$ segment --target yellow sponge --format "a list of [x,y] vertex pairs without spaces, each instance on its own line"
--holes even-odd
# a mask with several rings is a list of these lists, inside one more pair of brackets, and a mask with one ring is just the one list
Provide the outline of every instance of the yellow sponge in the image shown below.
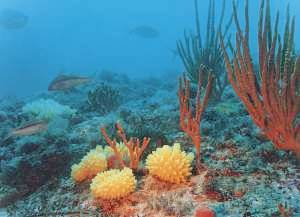
[[114,169],[100,173],[93,179],[91,184],[90,186],[91,192],[94,198],[98,198],[108,200],[114,199],[118,199],[128,195],[129,194],[135,190],[136,184],[136,180],[131,169],[127,168],[121,169],[123,170]]
[[180,143],[174,143],[173,147],[165,145],[161,148],[159,148],[147,157],[146,164],[147,169],[149,170],[149,174],[155,176],[164,181],[178,184],[186,181],[191,174],[192,169],[191,164],[195,156],[191,153],[187,154],[183,151],[181,151]]
[[71,175],[73,179],[77,182],[81,182],[87,179],[90,179],[94,177],[100,172],[105,171],[107,168],[107,162],[105,154],[103,154],[103,150],[101,146],[97,146],[96,148],[88,152],[86,156],[82,159],[80,163],[78,164],[73,165],[71,169]]

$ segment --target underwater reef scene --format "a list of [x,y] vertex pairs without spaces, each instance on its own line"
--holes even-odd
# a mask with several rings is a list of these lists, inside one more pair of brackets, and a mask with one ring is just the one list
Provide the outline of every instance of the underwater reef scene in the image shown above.
[[[195,0],[186,4],[193,4],[195,22],[194,31],[184,30],[174,43],[177,49],[173,51],[184,68],[184,73],[167,72],[158,76],[132,77],[125,73],[103,70],[90,76],[65,72],[53,77],[45,92],[38,93],[25,98],[3,97],[0,103],[0,217],[101,217],[300,217],[300,56],[296,46],[298,42],[296,35],[299,25],[290,13],[290,6],[280,14],[273,11],[271,0],[261,0],[257,8],[249,7],[249,1],[208,0],[207,16],[203,17],[199,10],[201,1]],[[0,26],[13,31],[30,25],[30,19],[20,11],[8,9],[0,15]],[[160,37],[161,33],[150,25],[132,27],[128,34],[148,41]],[[251,21],[252,12],[259,15],[257,24]],[[206,22],[206,27],[199,23],[203,18]],[[216,4],[222,9],[216,13]],[[231,9],[229,17],[225,8]]]

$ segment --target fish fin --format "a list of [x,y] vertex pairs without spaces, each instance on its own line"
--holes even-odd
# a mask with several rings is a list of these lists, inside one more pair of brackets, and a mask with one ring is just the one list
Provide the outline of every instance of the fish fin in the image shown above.
[[[5,142],[12,137],[13,137],[13,133],[9,133],[5,138],[1,140],[1,143]],[[0,146],[1,146],[1,145],[0,144]]]
[[22,123],[20,127],[19,127],[14,130],[20,129],[31,126],[32,125],[47,123],[49,122],[48,120],[38,119],[37,120],[33,120],[27,121]]
[[62,80],[68,79],[69,77],[69,76],[65,74],[61,74],[59,73],[50,83],[48,87],[48,91],[50,87],[57,82],[61,81]]
[[59,73],[58,76],[53,80],[56,81],[64,79],[71,77],[70,76],[65,74]]
[[67,78],[68,78],[68,76],[64,74],[58,74],[50,83],[48,89],[48,91],[50,87],[57,82],[61,80],[63,80]]

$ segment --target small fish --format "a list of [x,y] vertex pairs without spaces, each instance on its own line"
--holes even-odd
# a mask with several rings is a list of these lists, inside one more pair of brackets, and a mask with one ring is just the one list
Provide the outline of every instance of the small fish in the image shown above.
[[20,127],[13,130],[12,131],[3,141],[5,141],[10,138],[16,136],[24,136],[33,135],[39,133],[48,129],[48,122],[44,121],[34,121],[36,122],[31,122],[24,125]]
[[134,28],[128,33],[133,34],[134,34],[142,38],[149,38],[147,39],[155,38],[159,37],[160,34],[159,31],[154,28],[150,26],[142,25],[144,26],[139,26]]
[[0,11],[0,26],[3,28],[10,30],[15,29],[19,29],[24,27],[28,22],[28,16],[25,15],[21,12],[14,9],[7,8]]
[[54,79],[50,84],[48,88],[49,91],[62,91],[71,89],[77,86],[85,84],[89,82],[90,82],[91,79],[88,77],[75,76],[67,75],[60,75]]

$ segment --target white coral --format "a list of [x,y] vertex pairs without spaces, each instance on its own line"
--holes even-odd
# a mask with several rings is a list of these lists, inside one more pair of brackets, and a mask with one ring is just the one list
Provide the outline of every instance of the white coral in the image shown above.
[[55,101],[51,99],[42,99],[29,103],[27,103],[22,109],[24,113],[34,114],[33,115],[40,119],[50,120],[57,116],[69,116],[73,115],[76,111],[76,110],[71,108],[68,106],[62,105]]

